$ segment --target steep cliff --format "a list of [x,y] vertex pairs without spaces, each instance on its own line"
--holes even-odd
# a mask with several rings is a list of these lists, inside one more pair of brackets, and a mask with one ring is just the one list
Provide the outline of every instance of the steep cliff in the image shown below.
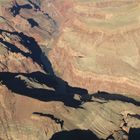
[[140,139],[140,64],[139,57],[140,59],[139,22],[139,17],[140,5],[138,0],[133,1],[129,0],[68,0],[10,0],[0,0],[0,139],[5,140],[64,140],[68,139],[77,140],[96,140],[103,139],[108,140],[112,139],[119,140],[127,140]]

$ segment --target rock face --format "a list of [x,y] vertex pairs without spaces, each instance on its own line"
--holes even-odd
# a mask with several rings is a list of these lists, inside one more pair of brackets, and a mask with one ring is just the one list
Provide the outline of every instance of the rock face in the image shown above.
[[139,1],[114,1],[116,0],[111,1],[107,0],[103,1],[83,1],[78,0],[72,1],[72,7],[67,10],[65,14],[69,17],[65,23],[58,39],[56,45],[51,53],[51,59],[53,64],[55,68],[66,81],[75,86],[84,87],[92,93],[98,90],[103,90],[111,92],[120,92],[138,94],[140,93],[139,85],[140,81],[139,72],[140,64],[139,57],[140,59],[139,49],[139,14],[140,9],[139,5]]
[[65,140],[69,138],[71,140],[97,140],[101,139],[108,140],[128,140],[140,139],[140,72],[139,23],[139,16],[140,6],[138,0],[133,1],[127,0],[68,0],[61,0],[57,1],[53,0],[1,0],[0,3],[0,139],[5,140]]

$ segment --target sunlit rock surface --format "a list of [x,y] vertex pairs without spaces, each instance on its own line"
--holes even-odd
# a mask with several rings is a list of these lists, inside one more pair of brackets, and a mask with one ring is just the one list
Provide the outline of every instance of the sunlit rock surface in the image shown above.
[[140,33],[140,7],[139,0],[133,1],[129,0],[54,0],[0,0],[0,139],[5,140],[70,140],[97,140],[102,139],[107,140],[111,139],[116,140],[140,140],[140,47],[139,35]]

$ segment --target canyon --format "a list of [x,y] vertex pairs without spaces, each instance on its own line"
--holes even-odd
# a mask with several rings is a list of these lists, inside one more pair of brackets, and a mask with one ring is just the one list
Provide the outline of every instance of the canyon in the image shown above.
[[0,93],[0,140],[140,140],[140,41],[139,37],[140,33],[140,7],[139,0],[54,0],[0,0]]

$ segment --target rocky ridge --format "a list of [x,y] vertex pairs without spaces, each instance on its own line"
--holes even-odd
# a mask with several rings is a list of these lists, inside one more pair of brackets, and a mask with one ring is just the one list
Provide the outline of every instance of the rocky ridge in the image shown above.
[[139,1],[128,1],[102,0],[98,1],[84,0],[60,0],[59,2],[54,0],[18,0],[4,1],[0,0],[0,7],[0,90],[0,139],[9,140],[56,140],[69,138],[74,140],[79,139],[84,140],[88,138],[89,140],[98,139],[132,140],[136,137],[137,139],[140,131],[140,99],[139,95],[140,91],[139,84],[139,16]]

